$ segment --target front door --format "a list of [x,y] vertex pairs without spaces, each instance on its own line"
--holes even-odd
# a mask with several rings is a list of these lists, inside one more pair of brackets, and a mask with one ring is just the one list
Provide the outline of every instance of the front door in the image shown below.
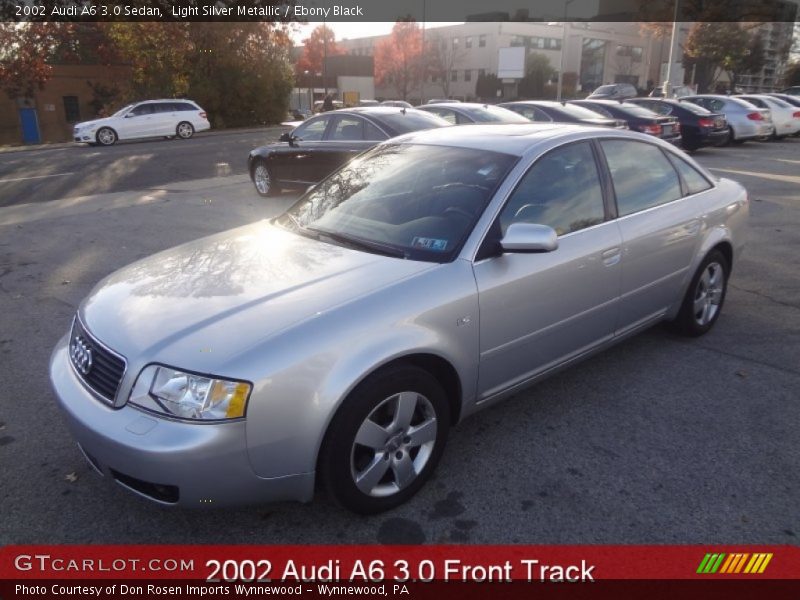
[[587,140],[556,148],[537,160],[511,194],[495,226],[496,235],[502,236],[511,223],[524,222],[548,225],[559,235],[557,250],[547,253],[525,254],[506,253],[478,261],[474,267],[480,302],[480,342],[479,401],[524,381],[590,349],[614,336],[621,276],[621,237],[616,221],[606,219],[605,199],[592,146]]

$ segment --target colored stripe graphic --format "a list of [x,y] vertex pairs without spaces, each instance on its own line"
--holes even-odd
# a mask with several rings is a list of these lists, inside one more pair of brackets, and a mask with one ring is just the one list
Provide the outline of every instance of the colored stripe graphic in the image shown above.
[[772,553],[731,553],[726,555],[725,553],[707,553],[702,560],[696,571],[699,574],[737,574],[741,573],[748,574],[760,574],[764,572],[773,555]]

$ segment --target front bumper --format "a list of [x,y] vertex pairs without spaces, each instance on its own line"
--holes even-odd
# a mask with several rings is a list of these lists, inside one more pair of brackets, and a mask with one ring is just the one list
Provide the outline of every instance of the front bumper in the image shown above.
[[99,473],[137,494],[158,503],[188,507],[211,507],[291,500],[309,502],[313,496],[314,473],[293,474],[276,478],[259,478],[251,468],[247,451],[245,421],[217,424],[188,423],[154,416],[127,405],[117,409],[99,401],[86,389],[69,363],[66,336],[55,347],[50,363],[51,382],[72,434],[89,462]]

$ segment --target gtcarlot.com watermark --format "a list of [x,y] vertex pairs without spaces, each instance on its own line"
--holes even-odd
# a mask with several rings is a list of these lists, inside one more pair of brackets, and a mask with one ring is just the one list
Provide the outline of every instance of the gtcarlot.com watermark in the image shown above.
[[106,573],[139,571],[148,572],[194,572],[194,559],[156,558],[147,559],[129,558],[111,558],[85,559],[65,558],[46,554],[22,554],[15,557],[14,566],[19,571],[60,572],[74,572],[85,573],[108,572]]

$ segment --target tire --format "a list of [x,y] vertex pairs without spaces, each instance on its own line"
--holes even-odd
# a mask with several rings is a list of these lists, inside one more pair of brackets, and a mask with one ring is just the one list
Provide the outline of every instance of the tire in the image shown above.
[[181,139],[190,139],[194,134],[194,128],[191,123],[183,121],[179,123],[176,128],[176,135]]
[[276,195],[281,191],[269,168],[263,160],[259,160],[253,167],[252,177],[257,193],[263,197],[271,197]]
[[410,365],[398,365],[381,370],[365,379],[346,399],[330,423],[320,451],[319,468],[323,486],[338,504],[358,514],[374,514],[391,509],[407,501],[420,489],[431,475],[443,452],[449,431],[450,415],[448,402],[440,383],[426,371]]
[[96,139],[98,144],[104,146],[110,146],[115,144],[118,138],[116,132],[112,129],[108,127],[103,127],[97,131],[96,135]]
[[726,295],[728,278],[730,273],[730,266],[726,258],[720,250],[713,250],[703,260],[694,275],[685,296],[678,315],[671,325],[676,332],[689,337],[697,337],[705,334],[714,326],[721,312]]

